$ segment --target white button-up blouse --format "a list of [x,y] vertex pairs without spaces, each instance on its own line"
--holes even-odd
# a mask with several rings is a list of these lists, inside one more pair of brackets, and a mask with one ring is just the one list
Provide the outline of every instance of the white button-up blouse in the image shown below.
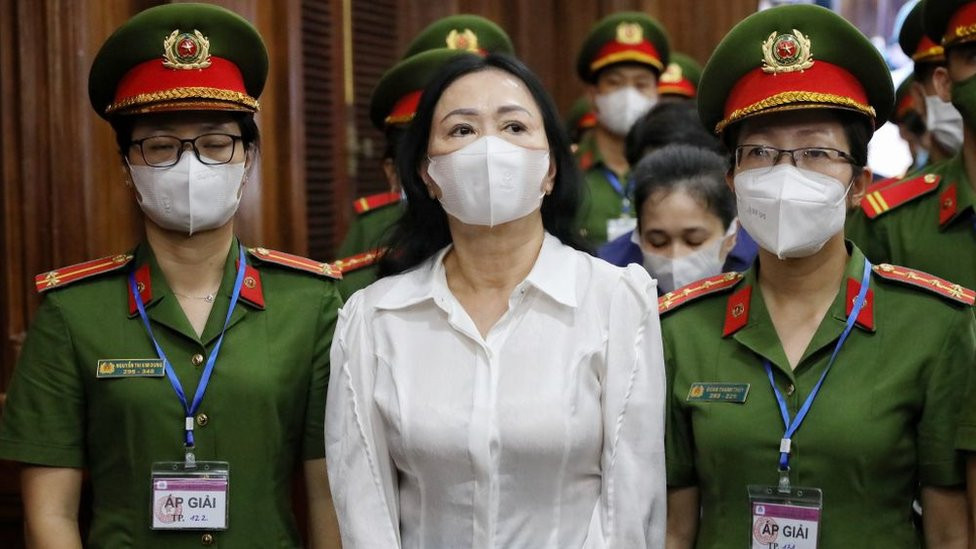
[[484,338],[447,286],[443,261],[449,247],[415,269],[380,281],[353,295],[341,312],[332,350],[325,429],[328,470],[344,548],[658,548],[664,545],[665,514],[664,415],[665,379],[655,283],[639,265],[621,269],[566,246],[548,233],[532,271],[512,292],[508,310]]

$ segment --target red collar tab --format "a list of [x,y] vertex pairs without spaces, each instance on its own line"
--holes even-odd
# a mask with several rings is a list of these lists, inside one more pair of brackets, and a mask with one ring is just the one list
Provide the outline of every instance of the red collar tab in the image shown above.
[[[147,262],[137,269],[134,273],[137,288],[144,306],[149,304],[153,298],[149,264]],[[134,316],[138,310],[135,300],[129,287],[128,281],[126,281],[126,286],[128,298],[129,310],[129,316]]]
[[950,18],[943,37],[942,43],[943,47],[970,41],[976,33],[976,3],[972,2],[967,2],[956,10]]
[[726,313],[723,330],[723,338],[733,334],[743,327],[748,323],[751,294],[751,286],[746,286],[731,295],[728,300]]
[[331,265],[332,268],[344,275],[354,271],[368,267],[375,264],[382,256],[387,249],[381,248],[334,261]]
[[375,194],[360,198],[356,200],[353,205],[357,214],[362,214],[387,205],[398,203],[402,200],[399,192],[388,192],[384,193]]
[[880,189],[866,194],[861,203],[862,210],[869,219],[873,219],[885,213],[913,200],[936,190],[941,179],[938,174],[925,174],[914,178],[904,180],[897,183],[887,185]]
[[743,278],[743,274],[736,272],[728,272],[697,281],[663,295],[659,297],[659,314],[664,314],[686,303],[707,295],[732,288]]
[[591,150],[587,150],[580,156],[579,163],[580,170],[585,172],[592,168],[594,164],[594,156]]
[[130,254],[119,254],[64,267],[39,274],[35,276],[35,288],[38,293],[43,293],[49,290],[65,286],[74,282],[117,270],[127,265],[133,260],[134,256]]
[[[875,331],[874,320],[873,305],[874,301],[873,290],[869,288],[865,297],[865,302],[856,320],[856,324],[869,331]],[[845,315],[849,317],[853,309],[854,303],[860,290],[860,281],[853,278],[848,278],[847,282]]]
[[939,224],[940,228],[945,227],[958,213],[957,188],[956,183],[950,183],[939,196]]
[[255,248],[248,248],[248,252],[257,259],[265,263],[272,264],[335,279],[341,279],[341,273],[334,269],[331,265],[300,256],[256,246]]
[[973,290],[924,272],[900,266],[883,263],[873,267],[873,271],[883,279],[899,282],[929,291],[949,299],[971,307],[976,301],[976,294]]
[[[265,304],[261,279],[259,271],[251,265],[245,264],[245,271],[240,294],[240,298],[257,309],[265,309]],[[235,260],[235,267],[239,269],[239,260]]]

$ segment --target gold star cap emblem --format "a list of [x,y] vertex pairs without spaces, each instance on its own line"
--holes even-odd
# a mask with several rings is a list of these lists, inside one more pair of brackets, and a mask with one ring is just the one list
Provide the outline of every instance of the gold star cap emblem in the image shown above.
[[176,28],[164,41],[164,57],[163,64],[166,68],[187,70],[208,68],[212,65],[209,52],[210,46],[209,39],[196,29],[193,33],[183,32]]
[[811,68],[814,63],[811,51],[811,43],[810,39],[794,28],[791,33],[779,33],[774,30],[762,44],[763,61],[762,72],[775,74],[801,71]]

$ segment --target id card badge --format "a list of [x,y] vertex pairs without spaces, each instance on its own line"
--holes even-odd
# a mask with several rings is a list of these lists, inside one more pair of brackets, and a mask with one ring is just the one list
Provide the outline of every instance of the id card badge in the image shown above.
[[625,234],[633,233],[637,226],[637,219],[634,217],[625,216],[623,217],[609,219],[607,222],[607,242],[612,241]]
[[751,537],[750,548],[755,549],[814,549],[818,548],[819,528],[822,511],[822,491],[815,488],[794,487],[784,493],[774,486],[748,485],[752,525],[750,529]]
[[228,523],[229,463],[200,461],[189,466],[184,462],[157,462],[152,465],[151,486],[152,499],[151,504],[152,522],[151,529],[158,530],[226,530]]

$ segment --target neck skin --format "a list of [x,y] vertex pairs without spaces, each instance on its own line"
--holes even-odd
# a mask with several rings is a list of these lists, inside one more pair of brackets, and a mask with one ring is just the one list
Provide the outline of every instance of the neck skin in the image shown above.
[[972,130],[968,124],[964,124],[964,136],[961,150],[962,154],[964,168],[967,179],[971,189],[976,193],[976,133]]
[[800,258],[779,259],[773,254],[760,248],[759,253],[760,267],[758,275],[758,282],[764,298],[774,303],[788,303],[802,306],[816,306],[832,302],[841,286],[849,257],[844,240],[844,233],[840,232],[829,239],[822,249],[811,256]]
[[219,287],[223,274],[224,267],[233,239],[233,220],[215,229],[198,233],[190,236],[174,231],[165,230],[146,217],[145,223],[147,240],[154,253],[157,263],[172,291],[189,296],[204,296],[214,291]]
[[606,129],[602,125],[598,124],[595,129],[595,135],[596,145],[603,158],[604,163],[614,172],[619,176],[623,177],[629,169],[629,165],[626,159],[625,152],[625,137],[616,135]]
[[529,274],[535,264],[545,235],[540,212],[536,211],[520,219],[493,227],[467,225],[452,217],[448,217],[453,246],[444,260],[448,286],[456,294],[460,291],[465,293],[500,292],[507,294]]

